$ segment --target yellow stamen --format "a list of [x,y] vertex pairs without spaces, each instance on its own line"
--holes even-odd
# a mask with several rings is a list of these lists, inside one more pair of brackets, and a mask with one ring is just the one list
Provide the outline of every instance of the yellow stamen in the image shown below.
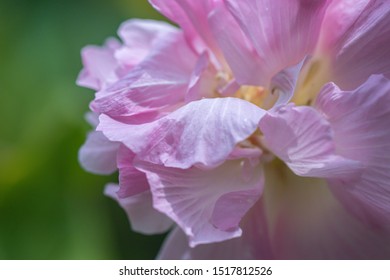
[[239,90],[235,93],[235,97],[243,99],[256,105],[266,110],[272,108],[276,101],[278,96],[271,91],[263,87],[257,86],[241,86]]
[[315,58],[306,65],[304,67],[299,77],[292,101],[297,105],[312,105],[321,89],[326,83],[330,81],[330,64],[327,58]]

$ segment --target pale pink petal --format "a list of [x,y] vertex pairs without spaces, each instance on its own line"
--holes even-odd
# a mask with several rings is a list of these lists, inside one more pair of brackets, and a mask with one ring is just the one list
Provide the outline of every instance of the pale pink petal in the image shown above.
[[262,67],[263,62],[254,49],[251,43],[241,29],[233,17],[223,4],[219,6],[209,17],[210,25],[213,35],[216,39],[228,63],[234,74],[234,78],[241,84],[250,84],[255,85],[260,83],[263,86],[261,78],[268,74],[269,69]]
[[105,189],[105,195],[110,197],[117,201],[124,210],[128,217],[131,224],[131,227],[134,231],[145,234],[156,234],[165,232],[171,228],[173,224],[171,220],[163,214],[154,209],[152,205],[152,199],[151,194],[149,191],[138,194],[130,197],[125,198],[121,198],[116,194],[119,190],[119,186],[112,184],[108,184]]
[[180,102],[184,102],[184,99],[192,73],[196,63],[196,55],[190,50],[181,33],[178,31],[170,36],[166,36],[160,41],[159,46],[154,49],[143,61],[129,72],[127,76],[108,88],[105,92],[97,96],[96,100],[91,105],[94,111],[116,117],[134,115],[175,105]]
[[240,84],[234,79],[233,79],[226,83],[224,83],[222,79],[222,81],[221,85],[218,86],[217,89],[219,93],[220,93],[222,97],[234,96],[234,95],[240,88]]
[[178,227],[175,227],[168,235],[164,242],[160,251],[156,258],[156,259],[161,260],[171,260],[190,259],[187,252],[191,249],[188,244],[188,239],[184,232]]
[[[273,0],[242,0],[238,1],[226,0],[227,6],[252,44],[258,55],[261,59],[264,76],[261,77],[263,84],[268,84],[268,81],[276,74],[283,69],[290,66],[296,65],[312,52],[317,43],[320,27],[328,2],[320,0],[293,0],[289,1]],[[238,30],[233,33],[238,34]]]
[[161,21],[135,19],[131,19],[121,24],[118,33],[119,37],[123,40],[124,44],[120,49],[116,50],[115,57],[118,61],[120,63],[125,66],[131,67],[141,62],[145,58],[146,58],[150,51],[154,49],[165,36],[171,36],[177,29],[171,25]]
[[[226,231],[231,231],[237,228],[242,218],[248,210],[254,203],[262,190],[259,186],[258,189],[254,189],[241,191],[234,191],[221,195],[215,203],[214,208],[211,219],[211,221],[215,227],[221,230]],[[242,170],[241,179],[246,183],[252,179],[253,175],[250,173],[251,177],[247,178],[248,176],[247,171]],[[263,182],[257,184],[262,187]],[[259,169],[255,170],[260,173]],[[243,170],[246,167],[242,167]],[[237,190],[239,188],[236,186]]]
[[322,30],[323,34],[323,42],[322,51],[330,55],[332,62],[332,81],[345,90],[351,90],[355,88],[366,81],[371,74],[383,74],[390,78],[390,58],[388,47],[390,44],[390,2],[381,0],[360,0],[356,1],[346,0],[333,1],[326,15]]
[[214,169],[204,170],[194,167],[186,169],[169,168],[144,162],[139,162],[135,165],[147,174],[153,196],[154,207],[167,215],[179,225],[189,237],[189,243],[191,247],[201,244],[216,242],[238,237],[242,234],[239,225],[240,220],[254,204],[262,192],[263,178],[262,170],[259,165],[252,166],[250,177],[247,173],[247,160],[229,161]]
[[[191,46],[199,53],[209,49],[215,53],[218,49],[208,23],[208,18],[209,14],[215,6],[220,0],[206,0],[202,1],[184,0],[149,0],[153,7],[182,28],[187,39]],[[214,53],[210,53],[211,56]]]
[[324,17],[323,25],[321,29],[321,42],[320,46],[321,50],[326,52],[339,50],[341,46],[340,41],[343,37],[348,36],[350,31],[354,29],[353,25],[362,13],[366,9],[368,4],[374,1],[368,0],[338,0],[336,1],[332,1],[328,7]]
[[[162,247],[157,258],[161,260],[179,260],[177,259],[192,260],[240,260],[255,259],[251,253],[253,249],[252,244],[244,244],[248,246],[243,246],[242,237],[236,238],[226,241],[199,245],[192,249],[188,244],[188,239],[184,232],[179,228],[177,228],[169,234]],[[259,238],[258,236],[254,238]]]
[[95,130],[99,123],[99,118],[98,114],[95,113],[91,111],[90,111],[85,114],[85,119]]
[[176,32],[177,28],[165,22],[161,21],[150,20],[140,19],[131,19],[122,23],[118,31],[118,35],[123,41],[126,46],[132,48],[142,48],[149,49],[157,43],[157,41],[161,39],[160,37],[165,36],[168,34]]
[[336,153],[333,136],[333,132],[329,123],[313,108],[304,106],[296,107],[291,104],[289,105],[280,107],[267,113],[260,122],[259,126],[264,135],[264,140],[267,147],[287,164],[297,175],[315,177],[336,177],[357,175],[360,165],[358,162],[344,158]]
[[117,166],[119,170],[119,184],[120,188],[117,193],[119,198],[124,198],[138,194],[149,190],[149,185],[145,174],[134,167],[133,162],[136,155],[132,151],[128,149],[123,145],[120,145],[118,152],[117,159]]
[[273,94],[278,96],[277,100],[273,107],[276,107],[280,105],[285,105],[290,101],[294,94],[294,92],[299,75],[300,72],[306,58],[302,60],[302,61],[295,65],[285,68],[272,77],[270,87]]
[[266,201],[268,196],[268,209],[271,216],[270,225],[272,225],[271,232],[272,248],[276,259],[388,259],[390,255],[390,241],[388,233],[383,232],[367,227],[344,209],[330,191],[324,179],[298,177],[285,167],[279,166],[279,168],[270,168],[265,170],[267,176],[264,196]]
[[120,47],[120,43],[114,39],[108,39],[104,47],[92,46],[88,46],[82,49],[82,59],[84,68],[80,73],[77,79],[77,84],[80,86],[87,87],[95,90],[99,90],[103,88],[108,84],[115,82],[118,78],[115,71],[118,66],[118,64],[114,56],[114,51]]
[[334,131],[336,147],[342,156],[362,163],[364,167],[359,181],[332,181],[332,188],[347,207],[366,222],[377,228],[385,228],[390,231],[390,132],[389,128],[390,112],[390,81],[382,76],[374,74],[365,83],[354,91],[341,91],[336,85],[330,84],[322,90],[318,98],[317,106],[326,116]]
[[215,68],[211,65],[208,54],[205,52],[200,55],[200,56],[194,69],[189,82],[187,94],[185,99],[186,103],[204,98],[210,98],[214,96],[214,88],[216,72]]
[[194,248],[189,247],[188,243],[188,239],[184,232],[179,228],[174,229],[169,235],[163,245],[157,258],[160,259],[218,259],[222,260],[265,259],[274,259],[271,247],[271,243],[268,234],[268,227],[263,203],[259,200],[249,211],[245,216],[242,223],[242,228],[243,232],[241,237],[221,242],[209,244],[203,244],[199,245]]
[[88,134],[86,141],[80,149],[78,155],[81,166],[86,170],[92,173],[105,175],[110,174],[117,170],[116,160],[117,152],[119,147],[119,143],[110,141],[104,136],[102,132],[93,131]]
[[287,103],[290,99],[294,91],[296,82],[304,60],[304,55],[301,61],[291,67],[287,64],[282,66],[273,76],[269,76],[271,70],[263,65],[265,64],[262,58],[256,52],[252,44],[243,32],[238,24],[226,8],[225,5],[220,5],[211,15],[209,20],[213,32],[221,48],[228,63],[234,74],[234,77],[238,83],[243,84],[257,85],[268,88],[278,92],[280,99],[279,105]]
[[110,140],[121,142],[135,152],[139,158],[151,162],[164,165],[169,167],[188,168],[196,164],[211,167],[216,166],[224,162],[237,143],[247,138],[257,129],[257,125],[260,119],[264,114],[263,110],[248,102],[237,98],[219,98],[217,99],[205,99],[187,104],[176,111],[156,121],[142,125],[131,125],[116,121],[105,115],[100,116],[100,123],[98,127]]

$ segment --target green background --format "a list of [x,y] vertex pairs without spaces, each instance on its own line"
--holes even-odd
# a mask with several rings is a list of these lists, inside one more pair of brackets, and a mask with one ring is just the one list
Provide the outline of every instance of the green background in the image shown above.
[[126,216],[116,203],[102,194],[104,185],[108,182],[115,182],[117,175],[107,177],[88,174],[78,164],[77,153],[84,140],[89,127],[83,118],[94,91],[75,86],[75,80],[81,68],[80,49],[87,44],[101,45],[107,37],[115,36],[119,24],[130,17],[163,19],[145,0],[113,0],[109,1],[93,0],[54,1],[44,0],[2,0],[0,4],[0,259],[147,259],[154,258],[164,236],[150,237],[131,232]]

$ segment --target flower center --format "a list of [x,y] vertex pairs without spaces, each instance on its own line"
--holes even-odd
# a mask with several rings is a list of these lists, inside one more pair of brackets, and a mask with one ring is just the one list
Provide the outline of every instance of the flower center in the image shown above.
[[[258,86],[243,85],[238,87],[236,83],[232,87],[233,90],[229,89],[230,94],[224,94],[224,89],[228,88],[233,79],[231,72],[219,71],[215,77],[215,87],[213,93],[213,97],[216,98],[223,97],[227,95],[242,99],[247,101],[265,110],[271,109],[278,99],[278,95],[274,93],[274,91],[264,87]],[[264,162],[272,161],[275,157],[266,147],[263,140],[263,136],[260,130],[258,128],[253,134],[246,139],[238,143],[238,147],[245,149],[258,149],[262,152],[261,156],[261,160]]]
[[278,95],[274,91],[262,86],[244,85],[239,86],[235,83],[232,84],[232,81],[234,81],[232,73],[229,71],[219,71],[216,75],[214,81],[214,87],[213,92],[211,96],[215,98],[229,96],[231,96],[245,100],[265,110],[271,109],[278,99]]
[[328,59],[321,57],[317,57],[309,61],[303,68],[300,73],[295,91],[293,97],[291,101],[297,105],[303,105],[310,106],[314,104],[315,100],[321,89],[326,83],[330,81],[330,64]]
[[256,105],[266,110],[270,109],[274,105],[277,100],[277,95],[272,92],[274,91],[271,91],[263,87],[257,86],[241,86],[236,92],[234,96],[238,98],[243,99]]
[[[291,102],[298,106],[311,106],[313,105],[318,94],[323,86],[330,80],[329,63],[326,59],[319,57],[315,57],[306,63],[300,73]],[[278,95],[275,90],[260,86],[241,85],[238,89],[233,87],[234,88],[232,96],[245,100],[265,110],[269,110],[274,106],[278,99]],[[262,150],[261,161],[265,163],[272,162],[277,157],[265,146],[263,139],[263,134],[258,128],[253,134],[243,141],[238,144],[238,148],[257,149]],[[219,71],[215,78],[217,86],[218,85],[214,91],[214,97],[220,97],[225,96],[217,89],[226,88],[233,79],[231,72]]]

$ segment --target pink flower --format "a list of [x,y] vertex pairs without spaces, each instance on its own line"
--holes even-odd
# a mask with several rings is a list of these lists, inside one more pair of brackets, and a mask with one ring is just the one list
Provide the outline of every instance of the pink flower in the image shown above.
[[105,193],[114,198],[126,210],[134,230],[148,234],[162,232],[174,227],[158,258],[243,259],[263,258],[292,259],[390,258],[390,252],[390,107],[390,56],[387,50],[390,42],[390,2],[375,0],[332,0],[239,0],[149,0],[154,7],[182,28],[180,30],[163,23],[145,21],[130,21],[121,27],[119,34],[125,44],[110,40],[104,48],[87,47],[83,52],[84,69],[78,80],[79,84],[98,90],[90,108],[99,118],[96,131],[91,133],[80,152],[80,161],[87,170],[105,174],[119,170],[119,185],[109,184]]

